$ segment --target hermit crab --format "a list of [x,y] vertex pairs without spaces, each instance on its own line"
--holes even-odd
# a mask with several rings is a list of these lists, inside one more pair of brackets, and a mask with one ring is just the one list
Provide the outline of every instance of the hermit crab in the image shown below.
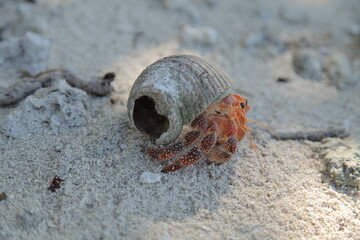
[[[160,160],[169,160],[175,158],[174,162],[164,167],[161,172],[168,172],[177,170],[194,163],[204,156],[207,156],[209,162],[220,164],[227,162],[236,151],[237,143],[247,136],[251,145],[255,149],[249,133],[251,130],[247,125],[248,120],[246,114],[251,109],[247,99],[237,94],[230,94],[231,83],[229,77],[216,66],[196,56],[181,55],[172,56],[161,59],[147,67],[140,75],[135,82],[130,93],[128,103],[128,112],[131,123],[142,132],[155,138],[158,145],[167,146],[160,148],[146,148],[147,153],[153,158]],[[191,130],[178,140],[183,127],[190,123]]]

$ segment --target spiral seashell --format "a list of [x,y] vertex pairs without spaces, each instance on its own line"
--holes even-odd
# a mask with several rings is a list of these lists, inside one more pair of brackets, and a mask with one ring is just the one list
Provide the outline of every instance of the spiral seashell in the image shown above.
[[146,68],[135,81],[130,93],[128,101],[128,112],[131,122],[137,129],[146,134],[156,138],[156,144],[161,145],[166,145],[176,140],[180,134],[184,125],[188,124],[209,106],[229,94],[231,86],[230,78],[216,66],[196,56],[184,55],[166,57],[157,61]]

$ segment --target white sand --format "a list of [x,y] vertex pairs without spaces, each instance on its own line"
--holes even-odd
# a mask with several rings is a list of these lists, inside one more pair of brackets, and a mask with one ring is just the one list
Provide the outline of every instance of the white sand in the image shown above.
[[[258,160],[246,141],[239,144],[239,151],[231,161],[221,166],[207,165],[202,161],[181,171],[162,175],[160,183],[144,184],[139,181],[142,172],[160,172],[162,165],[147,156],[143,149],[150,144],[149,138],[130,128],[126,111],[127,96],[134,80],[147,65],[164,56],[187,53],[196,54],[217,63],[233,78],[234,91],[247,96],[252,107],[248,116],[275,129],[315,128],[341,125],[345,120],[351,123],[351,136],[360,142],[360,84],[343,90],[338,90],[327,81],[315,82],[302,79],[293,72],[291,64],[292,46],[287,52],[273,54],[265,46],[250,54],[244,46],[247,36],[262,29],[265,24],[273,36],[291,42],[304,38],[319,52],[322,48],[345,52],[353,63],[359,55],[360,45],[346,32],[349,26],[360,23],[360,4],[358,0],[338,1],[278,1],[200,0],[192,1],[140,0],[136,1],[116,0],[38,0],[30,7],[39,12],[39,21],[43,23],[42,34],[53,40],[49,62],[50,68],[68,67],[84,78],[113,71],[118,75],[114,84],[121,101],[111,106],[108,98],[91,97],[89,110],[92,117],[88,126],[57,135],[42,135],[13,139],[0,135],[0,192],[7,193],[7,200],[0,202],[0,239],[360,239],[360,213],[359,194],[347,194],[333,186],[322,172],[324,165],[311,148],[316,143],[297,141],[276,141],[258,126],[253,124],[255,142],[264,156],[265,173],[261,173]],[[182,25],[214,28],[218,32],[217,43],[205,46],[197,42],[181,42]],[[278,12],[289,7],[299,15],[292,16],[300,21],[295,24],[281,19]],[[60,188],[54,193],[47,190],[55,174],[64,179]],[[9,77],[0,80],[2,86],[8,86],[18,79]],[[278,76],[287,76],[291,82],[284,84],[275,83]],[[0,121],[5,118],[12,108],[0,108]],[[13,70],[0,69],[2,77]]]

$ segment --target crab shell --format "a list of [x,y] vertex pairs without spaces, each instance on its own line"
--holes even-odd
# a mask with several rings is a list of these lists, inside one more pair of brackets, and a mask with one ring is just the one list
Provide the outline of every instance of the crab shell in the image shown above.
[[231,86],[230,78],[216,66],[196,56],[184,55],[171,56],[160,59],[146,68],[135,81],[130,93],[127,106],[130,120],[135,127],[142,132],[155,138],[158,145],[166,145],[175,141],[179,136],[182,130],[183,126],[188,124],[209,106],[229,94]]

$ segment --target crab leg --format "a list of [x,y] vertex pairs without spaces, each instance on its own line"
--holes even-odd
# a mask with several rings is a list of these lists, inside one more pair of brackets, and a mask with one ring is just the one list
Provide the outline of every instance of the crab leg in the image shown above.
[[179,153],[184,149],[184,145],[182,142],[178,142],[178,143],[172,145],[168,147],[163,149],[147,148],[146,149],[146,150],[150,156],[156,159],[161,160],[165,160],[169,159]]
[[207,153],[212,149],[215,144],[217,140],[217,136],[218,128],[217,124],[214,122],[212,122],[209,126],[205,133],[207,134],[201,141],[199,145],[201,151]]
[[217,140],[215,133],[211,133],[211,134],[205,136],[201,141],[199,146],[201,151],[206,153],[210,151],[212,149],[216,142],[216,138]]
[[211,151],[210,151],[208,155],[209,159],[209,162],[213,162],[216,164],[221,164],[230,160],[231,158],[231,154],[226,151],[220,146],[214,146]]
[[187,147],[194,143],[199,137],[201,134],[201,132],[199,131],[192,131],[190,132],[186,134],[185,134],[184,138],[183,142],[184,140],[184,145]]
[[182,156],[173,163],[167,166],[162,169],[162,172],[168,172],[175,171],[184,167],[192,164],[199,160],[202,156],[202,153],[198,147],[193,147],[191,150],[184,155]]
[[182,151],[185,149],[183,148],[190,146],[193,142],[197,140],[197,138],[201,135],[201,131],[191,131],[184,136],[184,138],[183,142],[178,142],[168,147],[163,149],[147,148],[146,149],[147,153],[152,157],[158,160],[167,160],[173,157],[178,154]]
[[232,153],[230,154],[234,154],[236,152],[237,144],[237,140],[235,136],[231,136],[233,137],[230,137],[224,145],[225,148],[227,152]]
[[196,117],[191,123],[191,127],[194,129],[198,129],[203,130],[205,131],[208,127],[208,121],[205,115],[205,114],[202,113]]
[[213,162],[217,164],[221,164],[230,160],[231,159],[231,155],[235,153],[236,152],[237,144],[237,139],[235,135],[237,134],[237,127],[234,121],[230,120],[227,125],[226,125],[222,123],[225,130],[224,134],[225,136],[229,136],[224,143],[224,141],[219,141],[216,146],[214,146],[211,150],[208,155],[209,159],[209,162]]
[[197,129],[197,131],[192,131],[186,134],[182,142],[179,142],[168,147],[163,149],[147,148],[146,149],[147,153],[152,157],[159,160],[167,160],[180,153],[186,147],[190,146],[200,137],[201,133],[201,131],[205,131],[208,127],[208,121],[204,114],[200,114],[191,122],[191,126],[193,129]]
[[[201,158],[203,152],[207,153],[212,149],[216,142],[216,137],[217,125],[213,122],[209,125],[206,119],[206,126],[210,125],[209,126],[205,133],[208,134],[200,141],[199,146],[194,147],[188,152],[179,158],[173,163],[163,168],[162,172],[166,172],[175,171],[189,165],[193,164]],[[201,134],[201,131],[193,131],[186,134],[184,138],[184,142],[185,146],[189,146],[198,139]]]

